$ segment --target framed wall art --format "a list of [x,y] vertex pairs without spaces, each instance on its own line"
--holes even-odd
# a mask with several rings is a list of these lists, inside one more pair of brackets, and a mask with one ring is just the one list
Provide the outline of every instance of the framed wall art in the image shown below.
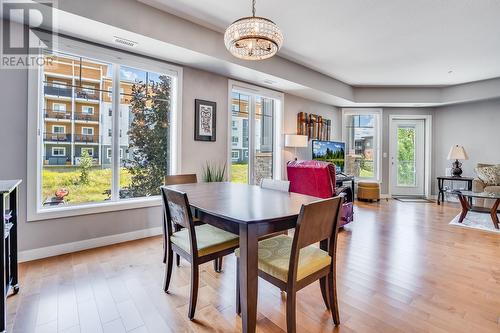
[[203,100],[195,99],[195,128],[194,141],[216,141],[216,102],[207,101]]

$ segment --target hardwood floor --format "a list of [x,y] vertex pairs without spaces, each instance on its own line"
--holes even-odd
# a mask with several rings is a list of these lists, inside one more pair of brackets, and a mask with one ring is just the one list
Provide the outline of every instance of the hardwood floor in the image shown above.
[[[356,208],[355,221],[339,233],[338,264],[338,285],[341,324],[337,329],[333,325],[330,314],[325,310],[318,283],[312,284],[297,294],[297,331],[302,332],[500,332],[500,235],[447,225],[460,211],[459,207],[448,203],[443,206],[420,203],[404,203],[392,200],[373,204],[359,203]],[[235,312],[235,259],[233,255],[225,257],[223,273],[214,273],[212,262],[201,266],[199,296],[195,320],[191,323],[187,318],[189,287],[189,264],[183,260],[180,268],[174,267],[170,295],[162,292],[163,269],[161,237],[146,239],[20,264],[21,293],[8,299],[9,332],[135,332],[239,332],[241,323]],[[282,332],[286,330],[285,309],[285,294],[260,278],[259,283],[258,332]]]

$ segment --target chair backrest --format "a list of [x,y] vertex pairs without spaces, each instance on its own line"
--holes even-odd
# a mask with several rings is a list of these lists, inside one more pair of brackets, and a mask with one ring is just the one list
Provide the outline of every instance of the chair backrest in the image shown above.
[[261,182],[261,188],[268,189],[276,190],[284,192],[289,192],[290,185],[289,181],[280,180],[268,179],[264,178]]
[[334,197],[307,204],[302,206],[295,231],[291,252],[288,281],[296,281],[296,276],[300,250],[309,245],[319,242],[328,243],[328,252],[331,257],[335,259],[338,228],[340,217],[340,209],[343,201],[343,197]]
[[177,175],[169,175],[165,176],[164,183],[166,185],[173,185],[182,184],[197,183],[197,175],[195,174],[181,174]]
[[290,192],[305,194],[321,198],[330,198],[335,196],[336,178],[336,172],[334,164],[328,162],[309,160],[304,161],[291,161],[287,163],[287,171],[288,179],[290,182]]
[[188,229],[191,246],[191,254],[197,256],[198,254],[194,223],[187,195],[186,193],[168,188],[162,185],[161,189],[166,225],[167,236],[168,234],[167,240],[170,241],[170,237],[173,232],[173,225],[176,224]]

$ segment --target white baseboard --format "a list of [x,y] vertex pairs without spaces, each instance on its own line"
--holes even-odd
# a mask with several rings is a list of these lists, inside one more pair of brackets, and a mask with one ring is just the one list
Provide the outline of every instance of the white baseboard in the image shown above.
[[18,261],[23,262],[50,257],[53,256],[70,253],[103,246],[149,237],[162,234],[162,227],[154,227],[156,228],[145,229],[119,234],[101,237],[68,243],[22,251],[18,255]]

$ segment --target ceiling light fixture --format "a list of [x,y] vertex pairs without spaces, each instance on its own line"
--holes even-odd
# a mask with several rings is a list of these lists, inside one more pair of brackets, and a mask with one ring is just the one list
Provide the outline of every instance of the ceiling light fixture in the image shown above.
[[269,58],[275,55],[279,50],[283,43],[283,34],[277,25],[271,20],[261,17],[255,16],[255,0],[252,0],[252,17],[244,17],[232,23],[226,30],[224,36],[225,47],[230,51],[232,55],[238,58],[248,60],[261,60]]

